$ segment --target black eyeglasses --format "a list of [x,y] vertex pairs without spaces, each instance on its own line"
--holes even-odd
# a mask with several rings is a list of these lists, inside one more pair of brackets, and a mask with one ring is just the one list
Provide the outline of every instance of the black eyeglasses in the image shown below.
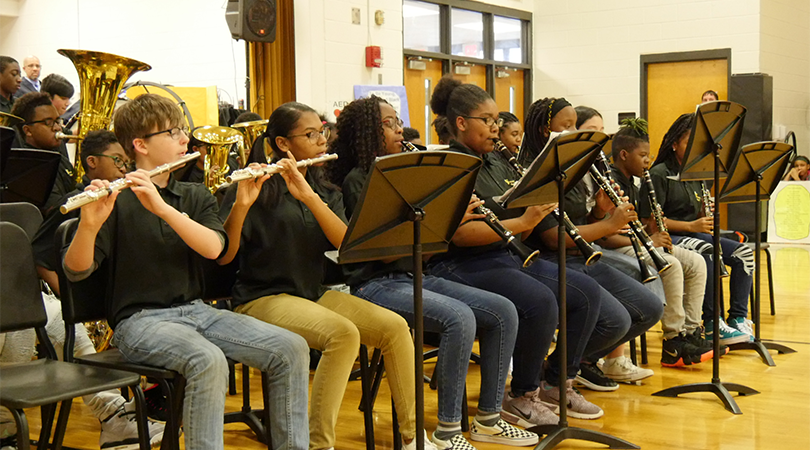
[[478,119],[484,121],[485,125],[491,128],[496,124],[499,128],[503,126],[503,119],[501,118],[484,117],[468,116],[460,116],[469,119]]
[[118,156],[114,156],[103,154],[94,154],[89,156],[96,156],[109,158],[113,160],[113,163],[117,168],[122,169],[128,169],[130,165],[127,161],[125,161]]
[[404,124],[403,120],[397,117],[398,118],[389,118],[382,120],[382,124],[390,129],[395,130],[396,130],[397,127],[402,128]]
[[42,120],[27,122],[24,124],[31,125],[40,123],[45,125],[46,127],[53,128],[54,124],[58,124],[61,128],[62,122],[61,118],[47,118]]
[[321,136],[328,140],[331,133],[330,129],[325,126],[322,130],[318,131],[310,131],[306,133],[302,134],[286,136],[289,139],[296,137],[307,137],[311,143],[316,144],[318,143]]
[[188,136],[189,129],[186,125],[182,127],[175,127],[168,129],[148,134],[143,137],[143,140],[163,133],[167,133],[175,140],[179,140],[183,136]]

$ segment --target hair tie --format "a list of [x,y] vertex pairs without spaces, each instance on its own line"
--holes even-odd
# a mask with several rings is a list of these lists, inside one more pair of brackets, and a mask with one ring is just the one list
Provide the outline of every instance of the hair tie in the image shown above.
[[558,114],[561,110],[569,106],[573,106],[564,98],[558,98],[551,101],[549,108],[549,113],[548,118],[547,129],[551,130],[551,122],[552,118]]

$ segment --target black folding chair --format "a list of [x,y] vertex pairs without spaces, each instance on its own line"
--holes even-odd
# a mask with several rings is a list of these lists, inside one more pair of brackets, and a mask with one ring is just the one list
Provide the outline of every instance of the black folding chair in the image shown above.
[[[146,450],[150,448],[143,393],[140,387],[140,376],[132,372],[87,366],[59,361],[45,330],[47,318],[34,263],[33,253],[26,232],[14,223],[1,222],[0,227],[0,283],[0,332],[4,333],[33,327],[46,354],[46,358],[14,365],[0,366],[0,404],[10,410],[17,427],[17,445],[19,449],[26,450],[30,447],[29,430],[24,408],[39,407],[43,409],[43,421],[37,448],[44,449],[51,447],[60,450],[66,429],[73,398],[112,389],[129,388],[135,398],[140,448]],[[49,444],[54,415],[60,402],[59,414],[53,434],[53,443]]]
[[29,241],[33,239],[43,220],[40,210],[31,203],[15,202],[17,203],[0,203],[0,221],[13,223],[22,228],[27,236]]

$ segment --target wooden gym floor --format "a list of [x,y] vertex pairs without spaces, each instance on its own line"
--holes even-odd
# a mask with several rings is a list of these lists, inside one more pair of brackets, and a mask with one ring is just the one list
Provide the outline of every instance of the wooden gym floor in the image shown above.
[[[711,381],[712,365],[708,362],[689,368],[672,369],[660,367],[661,333],[656,327],[648,333],[649,365],[657,373],[641,386],[622,385],[617,392],[601,393],[581,390],[586,397],[604,409],[605,417],[593,421],[570,419],[570,425],[601,431],[628,440],[645,449],[783,449],[787,450],[810,449],[810,312],[810,246],[772,246],[777,315],[769,315],[767,275],[764,252],[762,256],[762,338],[790,346],[799,353],[773,356],[777,367],[767,367],[754,351],[735,351],[721,359],[721,380],[746,385],[761,392],[757,396],[735,397],[743,415],[732,415],[712,393],[688,394],[681,398],[651,397],[652,393],[664,388],[690,383]],[[361,394],[360,381],[349,382],[337,426],[337,450],[363,450],[365,446],[362,414],[357,408]],[[98,449],[99,425],[79,399],[74,401],[65,446],[83,449]],[[383,382],[375,408],[376,445],[378,449],[392,449],[390,400],[387,384]],[[266,449],[243,424],[230,424],[225,427],[225,447],[235,449]],[[475,414],[480,380],[478,365],[471,364],[468,376],[468,402],[471,416]],[[426,385],[425,426],[430,431],[436,428],[437,394]],[[578,441],[565,441],[557,449],[605,448],[601,445]],[[31,422],[32,436],[39,432],[39,412],[31,409],[27,414]],[[241,393],[227,398],[227,411],[237,411],[241,405]],[[253,408],[260,405],[258,376],[252,376]],[[493,444],[474,443],[481,450],[493,450],[504,447]],[[432,373],[433,361],[425,365],[426,374]]]

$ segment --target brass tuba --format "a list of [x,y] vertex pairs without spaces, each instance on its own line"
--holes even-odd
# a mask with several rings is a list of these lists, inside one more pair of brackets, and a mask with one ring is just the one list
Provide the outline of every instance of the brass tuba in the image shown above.
[[206,152],[204,158],[204,182],[211,192],[215,193],[220,186],[225,183],[226,177],[230,171],[228,164],[228,158],[233,145],[242,142],[243,138],[242,134],[234,128],[208,125],[196,128],[191,134],[194,138],[206,144]]
[[[247,165],[247,160],[254,144],[259,137],[263,134],[269,121],[265,119],[238,123],[232,125],[231,127],[239,131],[243,136],[243,145],[240,145],[239,151],[240,163],[243,168]],[[265,142],[263,146],[268,162],[272,159],[272,150],[269,145]]]
[[[56,51],[72,61],[78,73],[79,78],[81,101],[81,107],[78,118],[79,124],[78,135],[81,140],[90,131],[109,128],[116,101],[127,79],[134,73],[140,71],[147,71],[151,69],[151,65],[135,60],[108,53],[82,50],[60,49]],[[79,158],[75,158],[74,169],[74,178],[79,182],[84,172]]]

